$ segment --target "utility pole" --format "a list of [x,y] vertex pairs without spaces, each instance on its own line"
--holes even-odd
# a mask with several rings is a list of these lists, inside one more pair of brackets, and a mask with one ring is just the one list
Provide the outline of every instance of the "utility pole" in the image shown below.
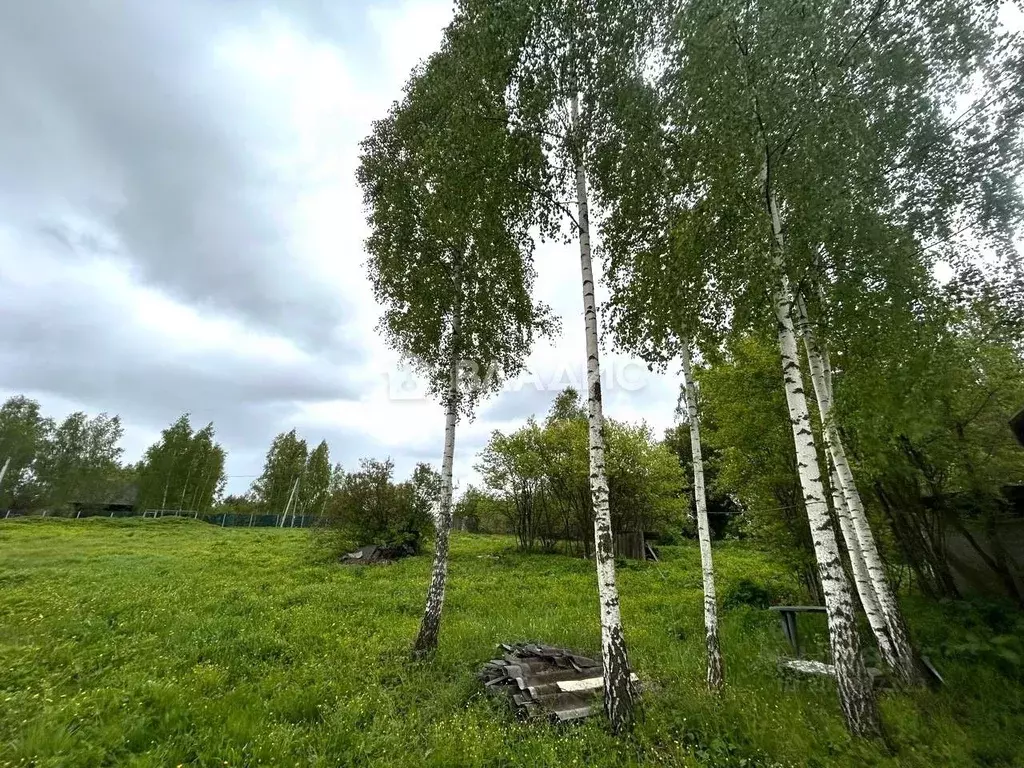
[[299,478],[297,477],[294,483],[280,523],[278,527],[283,527],[287,519],[288,512],[291,506],[297,490],[299,482]]
[[[2,468],[0,468],[0,488],[2,488],[2,484],[10,463],[11,459],[9,456],[5,461]],[[10,516],[10,509],[8,509],[5,518]]]

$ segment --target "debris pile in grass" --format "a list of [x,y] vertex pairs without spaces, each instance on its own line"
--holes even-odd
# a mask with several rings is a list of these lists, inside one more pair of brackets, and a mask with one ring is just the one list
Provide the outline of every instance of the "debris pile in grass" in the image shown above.
[[540,644],[527,643],[514,645],[500,644],[499,649],[504,657],[487,662],[477,676],[491,692],[508,692],[518,717],[546,717],[556,722],[565,722],[582,719],[600,710],[600,695],[603,689],[602,665],[600,661],[576,654],[568,650]]
[[364,564],[389,564],[398,559],[415,554],[406,546],[398,546],[390,547],[378,545],[367,545],[341,556],[340,562],[347,565]]

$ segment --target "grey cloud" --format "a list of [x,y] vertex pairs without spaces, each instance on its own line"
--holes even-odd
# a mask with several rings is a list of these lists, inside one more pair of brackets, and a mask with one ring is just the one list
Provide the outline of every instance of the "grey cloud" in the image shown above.
[[[34,295],[11,296],[0,280],[0,387],[62,399],[91,411],[108,410],[150,435],[187,409],[196,423],[215,422],[235,473],[257,472],[273,434],[295,426],[311,441],[326,437],[336,458],[352,468],[360,457],[394,455],[401,476],[418,460],[439,461],[441,443],[388,448],[371,434],[294,422],[298,405],[340,398],[358,399],[366,386],[382,386],[379,373],[366,373],[363,349],[370,329],[354,328],[339,296],[293,256],[288,210],[302,189],[300,180],[281,176],[266,155],[289,141],[276,114],[248,102],[229,72],[210,57],[210,44],[223,32],[258,21],[261,10],[275,10],[321,41],[349,39],[365,27],[361,7],[335,0],[0,0],[0,232],[25,251],[0,255],[9,260],[60,253],[36,269],[55,280],[29,282],[40,287]],[[121,260],[135,280],[212,314],[229,314],[245,325],[288,337],[314,356],[286,364],[237,354],[178,353],[158,347],[125,323],[116,289],[83,295],[74,284],[58,279],[61,266],[86,264],[96,256]],[[520,422],[533,413],[542,418],[556,393],[527,384],[482,406],[476,433],[459,437],[459,467],[467,466],[486,438],[489,422]],[[356,269],[363,255],[338,253]],[[578,292],[572,292],[572,312],[578,316]]]
[[[263,157],[281,141],[269,124],[248,105],[210,55],[209,44],[218,33],[243,20],[255,21],[260,4],[185,0],[167,3],[144,0],[38,0],[0,4],[0,185],[0,217],[64,242],[68,258],[115,247],[142,280],[187,302],[209,306],[284,333],[311,348],[328,348],[332,330],[342,319],[340,300],[291,255],[284,215],[297,188],[272,170]],[[119,242],[108,245],[58,218],[66,207],[112,231]]]
[[506,422],[513,422],[524,421],[532,415],[539,419],[543,419],[558,392],[539,388],[529,383],[525,383],[521,388],[502,391],[481,409],[480,418],[485,421]]
[[[367,336],[353,325],[338,294],[293,255],[289,217],[296,198],[305,192],[302,180],[285,176],[268,159],[275,151],[295,149],[277,105],[253,104],[211,48],[223,33],[260,22],[263,11],[277,12],[302,32],[329,44],[361,37],[362,9],[336,0],[33,0],[0,3],[0,232],[15,249],[0,254],[2,264],[41,262],[19,272],[36,276],[14,290],[0,282],[0,389],[31,394],[47,403],[120,414],[130,428],[133,451],[181,413],[189,410],[196,425],[214,420],[233,474],[257,472],[272,435],[296,425],[312,442],[327,438],[337,459],[353,467],[360,456],[386,456],[387,450],[372,436],[352,430],[294,423],[303,403],[358,398],[381,381],[365,369]],[[69,265],[80,268],[98,256],[119,261],[138,282],[212,315],[231,315],[244,325],[288,338],[311,355],[290,363],[241,352],[166,349],[127,324],[118,290],[79,285],[63,276]],[[363,256],[357,252],[336,254],[356,268]],[[250,480],[232,481],[231,490],[243,490]]]
[[[568,387],[575,388],[585,402],[584,373],[576,375],[562,366],[540,366],[525,376],[517,388],[513,383],[481,408],[480,415],[483,420],[505,422],[523,422],[532,415],[541,420],[545,417],[559,392]],[[609,355],[602,363],[602,393],[606,416],[615,418],[618,407],[641,408],[652,403],[660,403],[674,396],[676,385],[663,377],[649,372],[637,361]]]
[[0,338],[0,384],[10,390],[48,393],[101,410],[116,411],[132,422],[158,428],[186,410],[192,412],[198,422],[215,420],[222,434],[244,444],[287,416],[297,403],[359,398],[361,374],[351,368],[311,358],[282,362],[270,357],[235,354],[225,349],[184,351],[163,349],[128,324],[116,296],[97,295],[71,283],[58,281],[51,288],[29,296],[0,291],[0,322],[5,331]]

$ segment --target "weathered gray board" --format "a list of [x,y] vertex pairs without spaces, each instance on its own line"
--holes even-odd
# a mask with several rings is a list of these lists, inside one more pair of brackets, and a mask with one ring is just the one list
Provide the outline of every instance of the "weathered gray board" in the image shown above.
[[644,535],[642,532],[625,531],[623,532],[615,532],[613,536],[613,543],[616,556],[626,558],[644,560],[647,556]]
[[486,663],[477,676],[491,692],[507,692],[518,715],[525,718],[546,716],[556,722],[567,722],[587,717],[600,707],[599,695],[603,689],[602,666],[600,661],[575,654],[568,650],[540,644],[499,645],[503,656]]

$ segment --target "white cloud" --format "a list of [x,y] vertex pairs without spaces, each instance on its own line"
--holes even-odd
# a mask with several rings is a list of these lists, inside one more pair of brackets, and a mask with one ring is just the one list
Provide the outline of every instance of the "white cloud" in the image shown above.
[[[318,288],[315,296],[289,295],[289,301],[333,303],[310,316],[343,322],[323,332],[337,347],[308,348],[271,324],[257,327],[251,316],[222,313],[221,294],[231,284],[232,273],[220,274],[206,292],[192,284],[189,295],[173,292],[174,264],[164,264],[158,280],[141,273],[118,229],[110,224],[125,205],[154,192],[123,181],[133,169],[88,150],[98,134],[116,149],[107,125],[79,126],[69,105],[47,101],[40,106],[67,118],[45,122],[60,133],[39,144],[72,154],[67,163],[85,169],[78,175],[43,176],[39,162],[25,174],[47,195],[46,221],[62,223],[53,242],[25,239],[24,230],[0,229],[0,267],[4,272],[4,320],[20,320],[52,357],[33,378],[5,379],[5,384],[40,398],[46,412],[59,416],[76,409],[122,412],[126,422],[126,458],[135,460],[163,426],[184,410],[192,410],[198,422],[214,419],[229,450],[230,492],[243,491],[259,468],[272,433],[295,426],[312,442],[330,436],[335,457],[393,454],[404,473],[418,460],[440,461],[444,417],[437,402],[391,399],[386,376],[396,371],[396,358],[372,332],[379,313],[363,270],[366,229],[356,174],[359,142],[397,97],[412,67],[435,50],[453,10],[449,1],[410,2],[366,10],[374,56],[335,45],[278,12],[265,12],[237,25],[205,25],[206,17],[193,18],[187,34],[204,33],[202,50],[189,57],[196,109],[215,112],[205,116],[262,175],[276,196],[258,207],[284,235],[260,268],[272,276],[262,291],[275,290],[273,275],[300,275]],[[564,317],[562,337],[538,345],[528,362],[542,382],[566,365],[581,378],[585,360],[578,252],[575,245],[545,244],[537,250],[538,295]],[[475,452],[494,428],[513,429],[525,415],[517,407],[545,409],[554,391],[513,403],[508,392],[481,408],[480,418],[460,424],[455,474],[461,485],[474,479]],[[646,419],[658,429],[670,423],[675,399],[674,377],[652,377],[639,393],[607,392],[608,416],[621,419]],[[222,211],[200,201],[188,209],[188,224],[205,229]],[[49,301],[49,328],[30,330],[30,302]],[[105,355],[100,373],[74,354],[87,339]],[[56,253],[75,238],[89,240],[89,256]],[[507,405],[507,415],[485,416],[494,403]],[[1,199],[0,215],[26,205]],[[628,357],[608,354],[606,366],[621,365]],[[36,218],[35,210],[18,218],[19,223]],[[350,353],[362,355],[358,361],[339,359]],[[132,379],[133,367],[149,370]],[[148,5],[132,10],[136,20]],[[232,269],[247,269],[244,257]]]
[[450,22],[453,14],[451,2],[411,0],[397,6],[376,6],[369,9],[367,15],[371,26],[376,33],[380,58],[384,63],[384,75],[390,86],[387,96],[389,101],[398,97],[400,88],[406,81],[412,68],[439,47],[444,27]]

